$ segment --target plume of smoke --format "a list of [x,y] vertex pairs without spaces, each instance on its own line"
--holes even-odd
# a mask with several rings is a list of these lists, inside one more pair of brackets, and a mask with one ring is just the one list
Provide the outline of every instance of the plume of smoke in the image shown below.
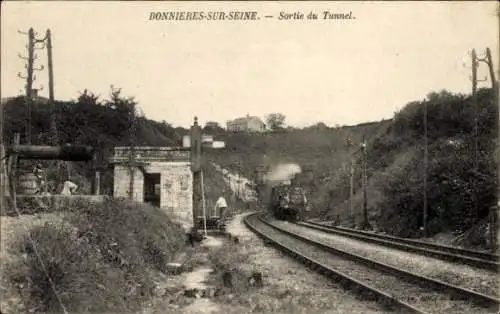
[[298,164],[292,163],[283,163],[273,166],[266,174],[266,180],[271,181],[280,181],[291,180],[296,174],[302,172],[301,168]]

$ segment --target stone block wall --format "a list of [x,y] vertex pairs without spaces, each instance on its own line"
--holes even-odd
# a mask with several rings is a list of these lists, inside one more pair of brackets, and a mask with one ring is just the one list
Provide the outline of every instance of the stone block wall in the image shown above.
[[[193,222],[193,176],[190,167],[190,162],[177,161],[169,162],[158,161],[149,163],[142,168],[148,173],[157,173],[161,174],[160,185],[160,208],[166,211],[170,215],[187,222]],[[130,182],[130,172],[128,166],[119,165],[115,165],[114,178],[114,197],[118,198],[123,197],[128,198]],[[134,188],[134,200],[140,202],[144,202],[144,175],[138,167],[135,171]]]
[[161,173],[161,198],[160,207],[169,213],[181,219],[189,222],[193,221],[193,201],[192,197],[193,189],[193,178],[189,163],[170,163]]
[[[130,171],[128,167],[120,165],[116,165],[114,171],[114,194],[113,194],[115,198],[129,198],[130,180]],[[139,202],[143,202],[144,197],[143,193],[144,189],[144,177],[141,171],[137,167],[134,172],[134,200]]]

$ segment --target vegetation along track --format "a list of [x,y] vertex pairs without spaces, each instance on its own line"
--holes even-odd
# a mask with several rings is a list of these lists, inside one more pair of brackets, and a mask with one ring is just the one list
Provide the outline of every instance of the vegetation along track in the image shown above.
[[303,237],[293,232],[284,230],[257,214],[248,216],[245,220],[245,224],[267,242],[276,246],[281,250],[300,260],[305,264],[338,281],[348,288],[352,288],[362,296],[378,300],[381,304],[399,312],[412,313],[497,313],[499,305],[499,300],[489,296],[400,270],[393,267],[333,248],[308,238]]
[[299,225],[310,228],[323,231],[334,234],[385,246],[391,247],[432,257],[456,263],[464,264],[480,268],[491,270],[498,272],[500,266],[499,255],[481,251],[468,250],[456,247],[442,245],[411,239],[407,239],[365,231],[342,227],[330,226],[314,222],[300,222]]

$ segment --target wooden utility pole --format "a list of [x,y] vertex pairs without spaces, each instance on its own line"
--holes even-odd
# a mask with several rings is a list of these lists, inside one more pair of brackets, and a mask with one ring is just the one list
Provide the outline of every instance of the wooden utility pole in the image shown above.
[[33,28],[30,28],[28,34],[29,38],[28,47],[28,56],[27,73],[26,96],[27,115],[26,132],[26,142],[31,145],[31,124],[32,98],[33,76],[34,51],[34,45],[35,37]]
[[51,113],[50,121],[51,139],[53,145],[57,145],[59,141],[58,140],[58,135],[57,131],[56,118],[54,100],[54,89],[53,66],[52,47],[52,43],[51,32],[48,28],[46,32],[47,51],[48,61],[47,66],[48,64],[49,88],[49,101]]
[[129,171],[130,178],[129,185],[129,196],[130,200],[134,200],[134,195],[135,173],[135,159],[136,125],[136,120],[135,105],[130,115],[130,140]]
[[27,144],[31,144],[31,128],[33,96],[33,83],[35,79],[33,72],[36,70],[38,71],[43,69],[43,65],[39,68],[34,68],[34,62],[37,57],[35,56],[34,51],[36,49],[43,49],[41,48],[35,48],[35,44],[42,43],[46,40],[40,40],[35,38],[35,31],[31,27],[27,33],[20,32],[21,34],[28,35],[28,57],[18,56],[27,61],[26,70],[27,68],[27,73],[26,77],[22,76],[19,72],[18,75],[21,78],[26,79],[26,97],[25,102],[27,109],[27,117],[25,135]]
[[365,138],[363,135],[362,150],[362,173],[363,195],[363,214],[364,220],[363,227],[364,229],[369,228],[368,216],[367,209],[367,170],[366,149],[366,145]]
[[473,158],[473,175],[474,207],[474,216],[476,220],[479,218],[478,205],[478,190],[477,192],[478,174],[479,151],[478,132],[478,123],[477,119],[478,113],[478,106],[476,97],[477,95],[477,76],[478,60],[475,49],[472,49],[471,57],[472,59],[472,97],[473,115],[474,113],[473,122],[474,151]]
[[491,52],[490,48],[486,48],[486,61],[488,65],[489,69],[490,76],[492,87],[494,90],[497,95],[498,89],[498,85],[495,76],[495,72],[492,60]]
[[423,217],[422,226],[424,234],[427,238],[428,232],[427,222],[428,220],[428,211],[427,188],[428,164],[428,126],[427,124],[428,118],[427,116],[428,102],[424,100],[423,104],[424,110],[423,122],[424,126],[424,152],[423,187]]
[[[496,249],[497,238],[498,232],[498,215],[500,207],[500,146],[500,133],[497,136],[497,165],[499,165],[497,171],[497,202],[496,206],[490,207],[490,241],[492,252]],[[486,48],[486,61],[488,65],[490,76],[491,83],[494,95],[494,99],[496,103],[500,106],[499,99],[499,88],[497,80],[496,82],[495,72],[492,60],[490,48]],[[498,109],[498,132],[500,132],[500,107]]]
[[349,163],[348,168],[349,166],[348,172],[349,170],[349,198],[347,202],[347,211],[348,217],[352,217],[352,206],[354,190],[354,160],[351,155],[351,151],[352,143],[350,139],[351,138],[347,138],[347,144],[346,142],[348,153]]
[[238,166],[237,170],[238,172],[236,190],[237,188],[237,200],[241,199],[240,198],[240,190],[241,184],[240,186],[241,176],[241,161],[242,160],[238,159],[237,168]]
[[4,139],[4,115],[3,117],[4,112],[4,108],[3,104],[0,104],[0,211],[2,215],[5,208],[5,200],[7,184],[8,181],[6,169]]
[[349,170],[350,174],[350,185],[349,194],[348,207],[349,217],[353,215],[353,211],[352,209],[353,205],[354,185],[354,161],[351,157],[350,162],[350,166]]
[[190,155],[191,161],[191,170],[193,174],[193,207],[194,211],[193,218],[193,226],[197,226],[197,217],[200,216],[200,209],[203,209],[203,201],[202,180],[201,176],[202,168],[202,152],[201,147],[202,133],[201,128],[198,124],[198,120],[195,116],[193,126],[191,127],[190,138],[190,145],[191,151]]

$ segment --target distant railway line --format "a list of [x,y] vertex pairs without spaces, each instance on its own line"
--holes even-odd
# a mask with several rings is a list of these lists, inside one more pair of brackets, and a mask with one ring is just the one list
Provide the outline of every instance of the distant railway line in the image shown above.
[[464,264],[480,268],[491,270],[498,272],[500,266],[499,259],[499,255],[481,251],[468,250],[456,247],[436,244],[417,240],[401,238],[392,236],[365,231],[342,227],[330,226],[315,222],[299,222],[298,224],[302,226],[354,239],[363,241],[416,253],[456,263]]
[[302,236],[292,231],[281,228],[276,224],[264,218],[262,214],[255,214],[247,216],[244,223],[268,243],[289,254],[310,267],[335,280],[347,288],[368,299],[376,300],[385,307],[392,310],[405,313],[494,313],[498,312],[500,301],[494,297],[483,294],[413,273],[320,243],[314,239]]

